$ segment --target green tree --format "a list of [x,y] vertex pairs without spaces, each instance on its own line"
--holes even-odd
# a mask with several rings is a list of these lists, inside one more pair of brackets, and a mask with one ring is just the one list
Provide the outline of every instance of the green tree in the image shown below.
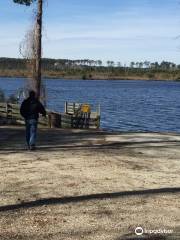
[[143,68],[143,62],[139,62],[139,67],[140,69]]
[[138,67],[139,69],[139,62],[137,62],[135,64],[137,69]]
[[117,62],[117,66],[118,68],[122,67],[122,65],[120,61]]
[[112,66],[111,65],[111,61],[109,60],[106,62],[108,67]]
[[14,3],[22,4],[28,6],[30,6],[33,2],[37,1],[37,10],[36,27],[36,35],[35,42],[36,40],[35,47],[36,45],[35,56],[35,70],[34,68],[35,76],[35,90],[38,98],[40,97],[41,93],[41,68],[42,62],[41,64],[42,50],[42,22],[43,4],[43,0],[13,0]]
[[150,62],[148,61],[144,61],[144,64],[145,68],[149,68],[150,66]]
[[97,60],[97,63],[100,68],[102,65],[102,61],[101,60]]
[[131,62],[130,64],[130,68],[134,68],[135,64],[135,62]]
[[115,64],[114,61],[110,61],[110,66],[113,67],[114,67]]

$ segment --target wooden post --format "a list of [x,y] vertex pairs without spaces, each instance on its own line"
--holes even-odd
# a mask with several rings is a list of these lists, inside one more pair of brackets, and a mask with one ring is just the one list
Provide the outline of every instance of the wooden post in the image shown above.
[[98,117],[97,115],[97,127],[99,130],[100,126],[100,119],[101,109],[100,104],[98,104],[98,108],[97,113]]
[[71,128],[74,128],[74,116],[72,115],[70,115],[71,119]]
[[98,108],[97,112],[98,116],[100,116],[101,110],[100,104],[98,104]]
[[75,103],[73,103],[73,114],[75,114]]
[[65,103],[65,112],[67,115],[67,100]]
[[36,32],[36,54],[35,77],[35,87],[36,93],[38,98],[40,98],[41,92],[41,66],[42,48],[42,14],[43,0],[38,0],[38,10],[37,15]]
[[8,106],[8,102],[6,102],[6,117],[8,120],[8,114],[9,110]]
[[47,119],[48,123],[48,127],[51,128],[51,113],[49,112],[48,111],[48,115]]

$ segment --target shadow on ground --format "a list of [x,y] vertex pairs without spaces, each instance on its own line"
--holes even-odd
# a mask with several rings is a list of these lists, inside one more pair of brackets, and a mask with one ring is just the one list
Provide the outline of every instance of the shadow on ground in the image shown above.
[[114,240],[178,240],[180,239],[180,235],[175,233],[176,234],[172,233],[174,234],[166,234],[162,235],[158,234],[154,234],[150,235],[144,234],[141,236],[127,234],[116,239]]
[[76,202],[80,202],[93,200],[97,200],[110,199],[122,197],[131,196],[146,195],[165,194],[171,194],[180,193],[180,188],[163,188],[159,189],[149,189],[145,190],[129,191],[120,192],[106,193],[100,193],[87,195],[77,196],[73,196],[58,198],[49,198],[43,199],[27,202],[22,202],[18,204],[2,206],[0,208],[0,212],[12,210],[16,210],[24,208],[38,207],[40,206],[47,205],[66,204]]
[[158,235],[156,236],[152,235],[154,236],[138,236],[140,237],[133,235],[135,236],[129,236],[125,235],[125,236],[115,239],[118,240],[169,240],[165,237],[167,236]]
[[[38,146],[38,150],[47,151],[53,151],[56,149],[64,149],[68,148],[75,149],[83,148],[98,149],[114,149],[140,147],[144,144],[148,147],[153,147],[157,148],[165,146],[167,147],[167,144],[170,144],[170,146],[180,146],[180,141],[167,139],[167,138],[156,139],[152,140],[152,135],[150,138],[146,137],[146,139],[139,137],[138,141],[128,140],[128,133],[126,133],[127,136],[124,141],[107,141],[106,138],[113,136],[121,136],[122,133],[106,132],[99,130],[89,130],[67,129],[39,129],[38,134],[38,140],[37,142]],[[17,152],[26,150],[25,135],[25,131],[24,127],[7,127],[5,126],[0,128],[0,151],[10,151]]]

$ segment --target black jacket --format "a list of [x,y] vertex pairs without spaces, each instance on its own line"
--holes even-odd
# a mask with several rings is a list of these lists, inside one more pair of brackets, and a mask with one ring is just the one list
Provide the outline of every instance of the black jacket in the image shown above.
[[39,117],[39,113],[43,115],[44,116],[46,116],[46,111],[42,104],[41,105],[40,101],[35,98],[30,98],[30,97],[28,98],[22,102],[20,109],[20,112],[23,117],[27,120],[32,119],[36,119],[37,121]]

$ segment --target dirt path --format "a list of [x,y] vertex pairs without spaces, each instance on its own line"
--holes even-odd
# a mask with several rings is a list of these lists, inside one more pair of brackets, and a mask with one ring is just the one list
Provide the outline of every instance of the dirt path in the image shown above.
[[[0,218],[0,239],[44,240],[48,239],[57,240],[71,239],[75,240],[82,239],[92,240],[151,239],[180,239],[180,135],[172,134],[140,133],[110,133],[99,131],[65,130],[51,130],[43,129],[39,130],[38,148],[36,152],[25,151],[24,138],[24,129],[20,127],[0,127]],[[174,232],[167,234],[144,234],[140,237],[135,235],[134,231],[137,226],[141,226],[145,230],[169,230]]]

